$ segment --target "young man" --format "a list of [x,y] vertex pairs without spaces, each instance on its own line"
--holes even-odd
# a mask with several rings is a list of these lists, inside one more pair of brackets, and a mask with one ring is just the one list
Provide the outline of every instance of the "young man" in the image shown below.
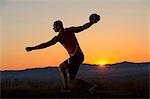
[[83,26],[75,27],[64,28],[63,25],[63,23],[59,20],[54,22],[53,27],[53,28],[55,32],[59,32],[60,33],[51,40],[45,43],[43,43],[39,45],[32,47],[27,47],[26,50],[29,51],[40,49],[42,49],[48,47],[57,43],[58,42],[60,42],[64,47],[67,51],[70,57],[70,58],[66,60],[62,63],[61,63],[59,67],[59,71],[60,71],[63,78],[64,90],[64,91],[69,92],[69,83],[71,83],[75,78],[78,71],[80,65],[84,60],[84,56],[82,51],[76,38],[75,33],[78,33],[88,28],[93,25],[93,24],[98,22],[100,20],[95,21],[94,19],[90,19],[90,22],[84,24]]

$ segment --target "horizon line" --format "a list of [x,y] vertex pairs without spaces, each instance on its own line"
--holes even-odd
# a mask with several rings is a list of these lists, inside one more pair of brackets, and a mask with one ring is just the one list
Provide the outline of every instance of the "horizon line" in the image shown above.
[[[9,70],[0,70],[0,72],[3,71],[22,71],[34,69],[38,69],[51,68],[57,68],[59,66],[44,66],[46,67],[42,67],[28,68],[22,69],[18,69],[14,70],[16,69],[12,70],[7,69]],[[146,63],[150,63],[150,61],[144,62],[136,62],[126,61],[123,61],[114,63],[110,64],[112,63],[109,64],[109,63],[105,65],[113,65],[120,63],[133,63],[137,64]],[[95,65],[96,66],[101,64],[96,64],[92,63],[94,64],[90,63],[84,63],[80,65]]]

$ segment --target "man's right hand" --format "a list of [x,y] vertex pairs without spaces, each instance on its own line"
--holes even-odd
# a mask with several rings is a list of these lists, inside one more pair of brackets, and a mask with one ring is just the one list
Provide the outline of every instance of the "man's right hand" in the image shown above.
[[27,51],[32,51],[34,49],[31,47],[26,47],[26,51],[29,52]]

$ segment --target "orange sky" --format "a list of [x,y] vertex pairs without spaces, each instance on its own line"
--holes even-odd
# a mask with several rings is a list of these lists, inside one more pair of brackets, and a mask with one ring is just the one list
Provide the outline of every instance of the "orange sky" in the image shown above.
[[1,70],[15,70],[29,68],[33,68],[49,66],[57,66],[66,59],[68,58],[68,54],[61,44],[59,43],[46,49],[38,50],[28,53],[25,51],[25,47],[30,46],[34,46],[41,43],[45,42],[49,40],[57,34],[53,31],[52,26],[54,21],[59,19],[64,22],[64,27],[74,26],[78,26],[82,25],[87,22],[90,14],[96,13],[102,16],[100,22],[94,25],[88,29],[76,35],[80,45],[85,55],[85,59],[84,63],[98,64],[104,61],[107,63],[114,63],[123,61],[140,62],[145,62],[150,61],[150,55],[148,22],[149,18],[148,14],[148,10],[149,0],[91,0],[82,0],[84,1],[74,0],[71,1],[67,0],[32,0],[5,0],[0,2],[2,8],[1,13],[2,17],[1,32],[2,43],[1,44],[2,48],[0,52],[1,56]]

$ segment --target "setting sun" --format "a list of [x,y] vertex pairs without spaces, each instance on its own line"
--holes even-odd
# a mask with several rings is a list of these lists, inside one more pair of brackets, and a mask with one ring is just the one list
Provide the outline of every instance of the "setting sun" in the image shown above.
[[106,60],[99,60],[97,63],[100,65],[104,65],[108,63]]

